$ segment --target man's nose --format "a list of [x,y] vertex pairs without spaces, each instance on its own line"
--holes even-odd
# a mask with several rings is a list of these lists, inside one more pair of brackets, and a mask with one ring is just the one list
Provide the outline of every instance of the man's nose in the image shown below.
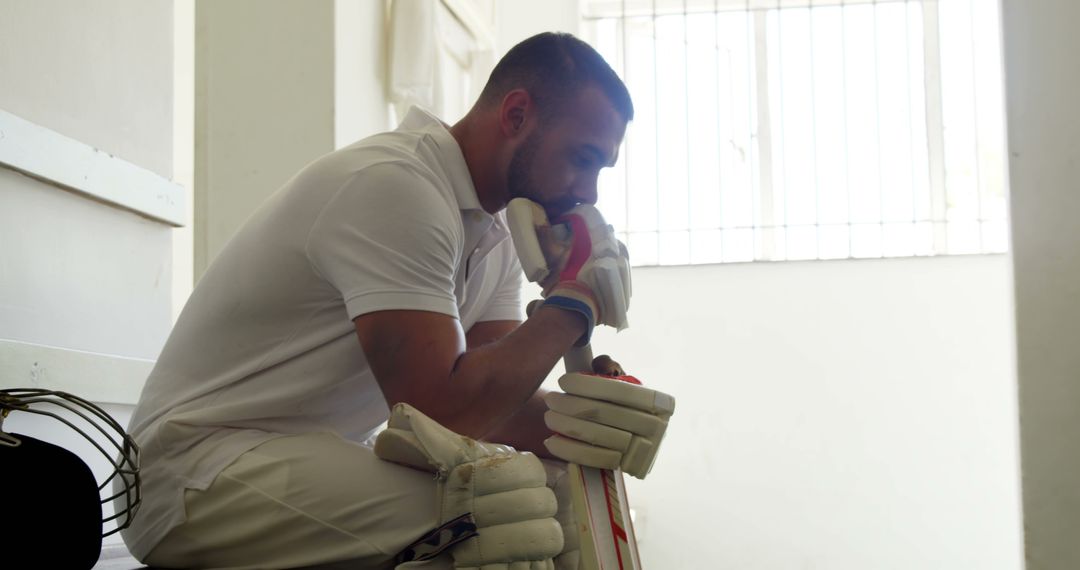
[[580,203],[595,205],[598,199],[598,176],[586,176],[579,179],[575,185],[573,193],[574,198]]

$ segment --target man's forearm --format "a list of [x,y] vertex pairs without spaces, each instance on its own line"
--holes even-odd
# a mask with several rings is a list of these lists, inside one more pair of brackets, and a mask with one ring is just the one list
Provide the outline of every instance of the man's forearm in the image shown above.
[[537,390],[518,411],[504,421],[482,438],[486,441],[510,445],[519,451],[529,451],[541,457],[552,458],[542,442],[554,433],[546,427],[543,417],[548,408],[543,399],[546,390]]
[[[462,400],[442,403],[447,416],[441,419],[450,429],[472,437],[484,437],[498,429],[499,436],[507,436],[518,429],[536,433],[524,437],[521,444],[533,451],[543,450],[542,444],[537,450],[535,443],[542,440],[539,429],[524,427],[531,425],[542,427],[543,401],[529,402],[545,377],[562,356],[585,331],[585,320],[577,313],[549,307],[539,309],[517,329],[500,340],[463,353],[455,365],[449,383]],[[519,423],[507,420],[522,412],[521,428],[503,429]]]

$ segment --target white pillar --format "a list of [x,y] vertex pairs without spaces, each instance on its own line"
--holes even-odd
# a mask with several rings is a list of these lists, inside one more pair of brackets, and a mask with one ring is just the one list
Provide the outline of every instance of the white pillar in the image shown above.
[[1003,19],[1010,163],[1010,185],[1013,235],[1024,514],[1027,567],[1031,570],[1080,568],[1080,444],[1080,276],[1080,189],[1076,186],[1080,176],[1080,68],[1074,59],[1080,48],[1075,22],[1080,21],[1080,4],[1072,0],[1003,0]]
[[231,0],[227,2],[200,0],[196,1],[195,80],[195,211],[194,262],[196,279],[259,204],[310,161],[334,149],[334,0]]

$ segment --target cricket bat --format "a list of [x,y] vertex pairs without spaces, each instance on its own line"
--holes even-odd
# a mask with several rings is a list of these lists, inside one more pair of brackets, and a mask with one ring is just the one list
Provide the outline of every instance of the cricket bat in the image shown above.
[[[568,464],[568,475],[573,509],[578,525],[581,556],[579,570],[641,570],[641,565],[628,503],[623,474],[620,469],[610,470]],[[592,353],[590,345],[578,348],[573,348],[564,355],[564,364],[567,372],[592,372]]]

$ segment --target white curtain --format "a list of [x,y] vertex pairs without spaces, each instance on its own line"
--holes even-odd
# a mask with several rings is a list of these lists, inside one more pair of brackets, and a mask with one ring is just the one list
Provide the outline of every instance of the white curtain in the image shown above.
[[415,105],[429,110],[444,120],[452,122],[464,115],[479,93],[493,64],[492,46],[476,38],[490,36],[489,30],[482,31],[471,29],[453,14],[444,0],[393,0],[391,7],[390,97],[397,119],[401,120],[410,106]]
[[435,75],[437,42],[435,20],[436,4],[439,0],[394,0],[391,5],[390,63],[389,68],[390,98],[399,121],[411,105],[417,105],[438,112],[434,107]]

